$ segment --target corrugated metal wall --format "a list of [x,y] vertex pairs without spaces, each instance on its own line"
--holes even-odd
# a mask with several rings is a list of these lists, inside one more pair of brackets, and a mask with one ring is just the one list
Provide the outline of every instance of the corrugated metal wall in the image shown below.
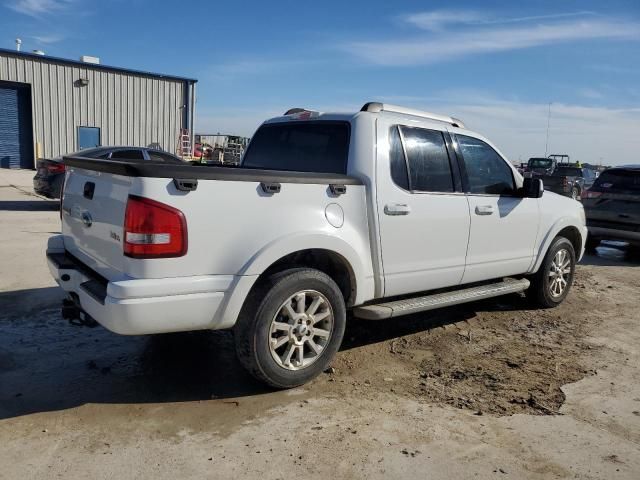
[[[101,131],[101,141],[103,145],[122,145],[145,146],[157,142],[167,151],[175,154],[179,132],[182,127],[187,82],[177,79],[157,78],[125,72],[104,70],[82,65],[75,66],[48,60],[46,56],[41,59],[13,56],[0,53],[0,80],[31,84],[34,131],[34,142],[40,144],[40,156],[49,158],[77,150],[77,126],[99,127]],[[79,86],[78,79],[88,79],[88,86]]]

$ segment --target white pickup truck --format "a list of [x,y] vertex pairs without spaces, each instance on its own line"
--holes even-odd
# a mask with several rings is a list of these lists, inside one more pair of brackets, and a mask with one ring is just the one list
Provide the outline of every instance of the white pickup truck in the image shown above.
[[69,157],[61,211],[63,233],[50,239],[47,256],[52,275],[67,293],[62,316],[81,323],[96,321],[115,333],[132,335],[233,327],[239,360],[255,377],[278,389],[300,385],[326,369],[341,344],[348,311],[359,318],[379,320],[494,296],[523,291],[541,307],[554,307],[564,300],[572,283],[575,265],[583,254],[587,231],[581,203],[543,190],[540,179],[524,179],[490,141],[468,130],[454,118],[378,103],[367,103],[358,113],[338,114],[295,109],[263,123],[252,138],[240,167],[156,164],[148,161],[106,160]]

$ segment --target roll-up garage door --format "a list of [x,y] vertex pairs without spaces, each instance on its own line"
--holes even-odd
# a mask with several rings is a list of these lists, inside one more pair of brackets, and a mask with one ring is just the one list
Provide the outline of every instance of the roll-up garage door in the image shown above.
[[7,168],[33,168],[33,150],[31,116],[31,107],[30,90],[28,86],[0,83],[0,167]]

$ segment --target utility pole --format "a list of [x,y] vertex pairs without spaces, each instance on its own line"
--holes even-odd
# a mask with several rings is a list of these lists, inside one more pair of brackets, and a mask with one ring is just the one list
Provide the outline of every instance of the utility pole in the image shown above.
[[545,151],[545,157],[549,156],[548,155],[549,134],[550,124],[551,103],[552,102],[549,102],[548,107],[548,117],[546,134]]

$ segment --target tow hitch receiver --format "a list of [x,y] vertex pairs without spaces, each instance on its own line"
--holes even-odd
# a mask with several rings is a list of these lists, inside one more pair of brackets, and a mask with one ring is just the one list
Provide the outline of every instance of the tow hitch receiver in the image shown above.
[[80,326],[84,326],[92,328],[98,325],[96,321],[89,315],[81,309],[77,300],[70,298],[64,298],[62,306],[62,317],[68,320],[71,325]]

